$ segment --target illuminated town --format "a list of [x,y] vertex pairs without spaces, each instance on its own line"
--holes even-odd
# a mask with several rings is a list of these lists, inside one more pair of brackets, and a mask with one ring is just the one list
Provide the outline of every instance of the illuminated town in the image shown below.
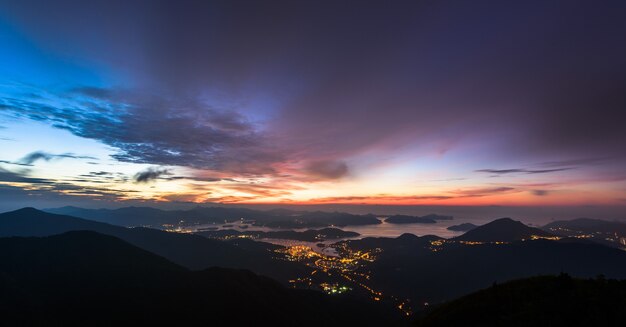
[[377,256],[383,251],[379,247],[370,251],[352,250],[345,241],[331,245],[337,252],[338,256],[332,256],[321,253],[308,246],[302,245],[289,246],[275,251],[283,255],[285,260],[302,263],[313,269],[310,276],[289,280],[294,288],[310,288],[319,289],[331,295],[340,294],[347,292],[359,292],[367,296],[374,301],[384,301],[390,303],[406,315],[410,315],[412,311],[407,300],[403,300],[391,295],[383,295],[383,292],[374,289],[368,285],[371,273],[368,269],[368,265],[376,260]]

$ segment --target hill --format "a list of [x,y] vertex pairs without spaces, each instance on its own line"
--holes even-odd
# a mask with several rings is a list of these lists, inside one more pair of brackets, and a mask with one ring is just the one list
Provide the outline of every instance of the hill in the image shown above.
[[512,242],[526,239],[530,239],[534,236],[539,237],[553,237],[554,235],[541,229],[530,227],[518,221],[513,220],[509,218],[501,218],[480,226],[479,226],[467,232],[460,236],[454,238],[454,240],[459,241],[486,242]]
[[[0,312],[6,325],[67,326],[156,325],[225,325],[318,326],[322,325],[339,326],[354,323],[370,327],[383,323],[384,317],[366,303],[356,302],[348,298],[330,297],[318,292],[288,289],[269,279],[258,276],[248,271],[216,268],[195,272],[191,272],[164,259],[111,236],[81,231],[40,238],[0,237]],[[368,308],[363,313],[359,308]]]
[[148,228],[128,228],[62,215],[53,214],[30,208],[25,208],[16,211],[0,214],[0,237],[15,236],[47,236],[72,231],[87,230],[117,237],[127,242],[143,249],[161,256],[177,264],[193,270],[198,270],[216,266],[228,268],[248,269],[260,274],[275,278],[283,282],[302,274],[306,274],[309,268],[293,263],[274,259],[270,248],[266,251],[249,251],[230,243],[213,240],[197,235],[167,232]]
[[376,237],[367,237],[362,239],[342,241],[334,244],[339,248],[348,248],[352,251],[371,251],[377,249],[381,249],[383,252],[401,254],[399,253],[414,254],[419,253],[423,250],[431,246],[431,242],[441,241],[445,239],[432,235],[427,235],[420,237],[409,233],[405,233],[396,238]]
[[366,268],[371,272],[371,287],[384,290],[399,297],[412,299],[416,303],[434,303],[455,298],[488,286],[495,282],[503,282],[513,279],[565,272],[579,278],[588,278],[603,274],[610,278],[626,278],[626,252],[597,244],[572,240],[553,241],[547,240],[516,242],[508,244],[493,244],[467,245],[456,243],[443,242],[441,246],[433,248],[422,242],[422,247],[415,247],[401,251],[394,247],[380,243],[381,252],[376,261]]
[[578,219],[552,222],[542,227],[543,230],[559,235],[569,237],[573,237],[589,239],[609,246],[621,248],[626,248],[626,223],[585,218]]
[[595,279],[575,279],[563,274],[559,276],[545,276],[513,281],[493,286],[439,306],[423,318],[417,321],[416,326],[424,327],[485,326],[590,326],[621,326],[626,319],[626,281]]
[[[573,232],[578,232],[592,233],[596,232],[626,234],[626,223],[614,221],[608,221],[596,219],[584,218],[579,218],[577,219],[552,222],[541,228],[555,231],[553,233],[564,233],[568,236],[575,236],[575,234],[569,234],[568,231]],[[562,231],[558,232],[560,228]]]
[[455,225],[447,227],[447,230],[455,231],[459,231],[466,232],[470,230],[474,229],[479,226],[470,223],[461,223],[463,224]]

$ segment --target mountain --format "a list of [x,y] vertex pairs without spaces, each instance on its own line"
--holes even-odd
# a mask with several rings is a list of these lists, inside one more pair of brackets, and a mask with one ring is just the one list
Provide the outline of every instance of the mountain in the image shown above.
[[578,219],[552,222],[542,227],[542,229],[551,233],[558,235],[570,237],[585,238],[607,245],[620,248],[626,247],[626,223],[585,218]]
[[470,223],[461,223],[463,224],[455,225],[447,227],[447,230],[456,231],[461,231],[466,232],[476,228],[477,227],[479,227],[477,225]]
[[417,321],[416,326],[425,327],[450,327],[461,326],[466,327],[479,326],[483,327],[502,326],[621,326],[626,319],[626,281],[598,279],[574,279],[565,274],[557,276],[544,276],[512,281],[502,284],[496,284],[491,287],[471,294],[437,307],[424,317]]
[[507,218],[501,218],[480,226],[479,226],[467,232],[460,236],[454,238],[454,240],[459,241],[486,242],[510,242],[527,239],[531,239],[533,236],[542,237],[552,237],[555,235],[540,229],[527,226],[520,222]]
[[13,236],[47,236],[72,231],[87,230],[117,237],[131,244],[161,256],[177,264],[193,270],[198,270],[215,266],[219,267],[248,269],[260,274],[275,278],[283,282],[306,273],[309,269],[295,263],[273,259],[271,249],[261,252],[254,252],[246,250],[230,243],[213,240],[197,235],[167,232],[148,228],[128,228],[62,215],[53,214],[30,208],[25,208],[16,211],[0,214],[0,237]]
[[514,279],[564,272],[576,277],[587,278],[603,274],[610,278],[626,278],[626,252],[598,244],[568,239],[557,241],[539,239],[532,241],[520,241],[507,244],[489,244],[469,245],[446,241],[437,247],[429,246],[423,242],[423,246],[400,251],[395,247],[389,246],[390,240],[371,245],[381,248],[377,260],[366,268],[371,272],[370,287],[383,290],[391,294],[404,298],[412,299],[414,303],[435,303],[457,297],[489,286],[494,282],[502,282]]
[[397,251],[405,248],[410,249],[414,249],[420,246],[429,244],[430,238],[443,239],[439,237],[427,235],[427,236],[420,237],[413,234],[405,233],[395,238],[385,237],[366,237],[361,239],[344,241],[335,244],[344,244],[351,249],[359,251],[368,251],[377,248],[383,249],[385,251]]
[[357,215],[339,212],[325,212],[317,211],[313,212],[278,209],[265,211],[244,208],[222,207],[197,207],[187,210],[163,210],[146,207],[130,207],[115,209],[86,209],[68,206],[68,207],[45,209],[46,212],[71,216],[128,227],[144,226],[160,228],[164,225],[187,226],[202,224],[221,224],[244,220],[251,221],[254,225],[259,226],[290,228],[321,227],[378,224],[382,223],[373,215]]
[[573,232],[596,233],[594,232],[611,233],[616,233],[626,235],[626,223],[620,222],[586,218],[579,218],[577,219],[552,222],[541,228],[552,231],[555,233],[566,233],[563,235],[572,236],[576,235],[567,233],[568,231]]
[[393,318],[388,319],[374,306],[343,297],[331,297],[318,292],[288,289],[270,279],[256,275],[248,271],[218,268],[192,272],[114,237],[91,232],[81,231],[40,238],[0,237],[0,313],[4,324],[26,326],[74,326],[151,325],[160,326],[213,325],[246,326],[257,325],[280,326],[343,326],[353,324],[361,326],[375,326],[393,322]]
[[70,206],[65,207],[45,209],[43,211],[56,214],[65,215],[101,222],[103,222],[119,226],[129,227],[144,226],[159,226],[163,224],[171,223],[177,218],[176,214],[166,211],[148,207],[128,207],[116,209],[87,209]]
[[346,247],[354,251],[370,251],[380,249],[384,252],[391,253],[408,253],[413,254],[418,253],[431,246],[431,242],[435,242],[444,240],[443,238],[432,235],[427,235],[420,237],[409,233],[405,233],[396,238],[376,237],[367,237],[362,239],[342,241],[335,243],[339,249]]
[[385,221],[386,223],[399,224],[421,223],[422,224],[433,224],[437,222],[436,220],[432,218],[415,216],[403,215],[395,215],[388,217]]

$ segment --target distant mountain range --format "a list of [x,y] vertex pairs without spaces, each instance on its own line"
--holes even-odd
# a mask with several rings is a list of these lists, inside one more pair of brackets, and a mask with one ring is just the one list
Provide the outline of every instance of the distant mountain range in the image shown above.
[[208,207],[198,207],[187,210],[163,210],[147,207],[129,207],[117,209],[87,209],[68,206],[59,208],[44,209],[46,212],[71,216],[128,227],[147,226],[160,228],[164,225],[173,225],[224,224],[243,220],[250,221],[256,226],[291,228],[322,227],[337,226],[381,224],[380,220],[373,215],[356,215],[342,212],[300,211],[277,209],[264,211],[244,208]]
[[[197,235],[167,232],[154,229],[138,227],[134,228],[121,227],[74,217],[49,213],[30,208],[26,208],[15,211],[0,214],[0,237],[15,236],[48,236],[71,231],[87,230],[117,237],[131,244],[161,256],[175,263],[190,269],[198,270],[216,266],[230,268],[248,269],[257,273],[271,277],[284,282],[298,275],[306,274],[308,268],[294,263],[273,259],[271,250],[265,250],[249,251],[230,243],[210,239]],[[264,245],[260,242],[256,247]]]
[[0,238],[0,314],[6,326],[125,326],[129,325],[178,326],[202,325],[213,326],[345,326],[349,325],[368,326],[379,326],[393,321],[370,303],[365,303],[342,297],[330,297],[318,292],[288,289],[273,281],[246,271],[218,268],[191,272],[160,257],[136,247],[117,238],[93,232],[79,231],[41,238],[29,237]]
[[424,317],[417,321],[416,327],[460,327],[543,326],[622,326],[626,320],[626,281],[608,280],[602,278],[585,280],[572,278],[565,274],[557,276],[544,276],[512,281],[502,284],[495,284],[490,287],[436,307]]

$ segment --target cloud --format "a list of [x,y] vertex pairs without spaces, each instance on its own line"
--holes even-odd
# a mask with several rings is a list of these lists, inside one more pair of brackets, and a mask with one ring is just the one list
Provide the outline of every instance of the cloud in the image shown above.
[[[106,103],[89,98],[83,99],[81,103],[66,107],[53,107],[32,99],[23,99],[3,98],[5,109],[11,111],[13,115],[49,123],[59,128],[65,129],[79,136],[98,140],[120,150],[112,156],[119,161],[163,165],[174,165],[246,174],[271,174],[275,172],[274,164],[284,161],[284,153],[271,147],[263,134],[256,131],[256,127],[236,112],[218,110],[198,100],[166,98],[143,93],[129,93],[120,91]],[[60,158],[90,158],[69,153],[58,155],[54,155],[39,151],[21,159],[23,163]]]
[[383,195],[361,196],[341,196],[329,197],[315,198],[310,201],[313,203],[354,203],[352,202],[361,203],[383,203],[390,202],[388,203],[401,202],[410,202],[428,200],[433,200],[437,201],[442,200],[447,200],[455,198],[454,196],[444,195],[402,195],[398,196],[381,194]]
[[537,196],[547,196],[549,193],[549,191],[547,190],[533,190],[532,193]]
[[[616,119],[624,103],[623,93],[626,51],[621,37],[626,25],[619,14],[625,6],[622,1],[608,1],[602,4],[560,4],[538,1],[519,2],[515,4],[480,1],[470,3],[402,1],[390,6],[383,1],[368,1],[357,8],[348,3],[294,3],[290,1],[247,3],[245,11],[230,1],[193,2],[141,1],[126,2],[104,1],[81,2],[67,0],[35,5],[17,2],[3,6],[38,42],[59,51],[60,39],[66,40],[83,55],[112,66],[115,71],[129,75],[147,88],[168,92],[175,97],[210,92],[232,95],[259,93],[280,96],[280,109],[272,125],[292,137],[294,144],[305,144],[310,150],[324,153],[357,151],[381,142],[395,143],[418,138],[423,142],[448,144],[465,136],[507,136],[508,153],[535,155],[557,150],[557,155],[570,155],[591,150],[624,149],[623,142],[604,142],[609,139],[625,140],[626,135]],[[112,96],[111,91],[90,87],[76,87],[76,91],[94,98],[105,99]],[[597,126],[598,133],[580,133],[590,126]],[[244,103],[254,100],[241,95],[235,102]],[[263,24],[270,12],[272,24]],[[141,12],[142,20],[128,13]],[[474,133],[477,124],[483,133]],[[564,33],[578,38],[562,38]],[[100,35],[97,43],[90,35]]]
[[480,197],[497,194],[512,193],[518,192],[520,191],[513,187],[487,187],[483,188],[476,188],[466,189],[451,191],[450,193],[463,197]]
[[26,166],[30,166],[32,165],[26,164],[5,160],[0,160],[0,163],[13,165]]
[[31,165],[38,161],[42,160],[45,161],[49,161],[59,159],[69,158],[74,159],[86,159],[97,160],[97,158],[89,156],[81,156],[70,153],[60,154],[53,154],[41,151],[36,151],[29,154],[18,160],[17,164],[27,165]]
[[104,171],[99,171],[95,172],[90,172],[89,175],[94,176],[103,176],[112,175],[115,173]]
[[404,203],[413,203],[421,201],[441,201],[479,197],[520,192],[521,191],[513,187],[487,187],[485,188],[475,188],[449,191],[438,194],[405,195],[380,194],[369,196],[341,196],[317,198],[310,200],[314,203]]
[[164,168],[160,168],[150,167],[143,171],[139,172],[134,176],[135,182],[140,183],[147,183],[155,180],[164,175],[168,175],[171,174],[170,170]]
[[[138,191],[118,189],[110,186],[96,187],[90,184],[99,182],[100,181],[68,179],[59,180],[43,178],[29,177],[27,171],[15,172],[0,168],[0,187],[12,190],[14,194],[20,194],[26,196],[32,196],[31,199],[61,199],[65,198],[66,201],[73,201],[71,196],[89,196],[99,200],[116,201],[131,198],[133,193]],[[89,187],[75,183],[89,183]]]
[[508,169],[484,169],[476,170],[476,172],[490,173],[498,175],[507,174],[542,174],[556,172],[564,171],[574,169],[567,167],[565,168],[543,169],[526,169],[522,168]]
[[54,184],[55,182],[51,180],[43,178],[35,178],[29,177],[25,174],[17,172],[14,172],[0,168],[0,182],[22,183],[37,184]]
[[349,169],[346,163],[342,161],[337,161],[325,160],[323,161],[315,161],[308,163],[305,167],[305,172],[309,175],[315,178],[326,179],[338,179],[347,176],[349,173]]

